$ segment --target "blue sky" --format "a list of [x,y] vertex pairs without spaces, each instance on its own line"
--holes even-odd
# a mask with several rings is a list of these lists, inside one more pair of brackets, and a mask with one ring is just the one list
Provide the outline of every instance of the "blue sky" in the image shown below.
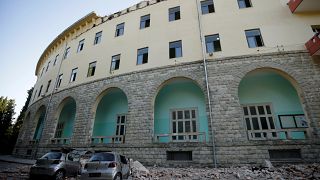
[[0,96],[11,98],[16,100],[16,115],[18,115],[25,102],[27,95],[27,90],[31,88],[36,83],[36,78],[34,74],[37,62],[42,53],[52,40],[64,30],[72,24],[89,13],[95,11],[97,15],[104,16],[118,11],[124,9],[141,1],[142,0],[53,0],[0,0],[0,33],[1,37],[0,50]]

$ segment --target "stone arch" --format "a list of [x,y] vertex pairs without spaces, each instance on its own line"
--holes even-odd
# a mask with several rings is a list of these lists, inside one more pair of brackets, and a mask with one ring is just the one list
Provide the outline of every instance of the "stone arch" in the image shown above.
[[[304,99],[303,95],[302,90],[298,82],[288,73],[278,68],[272,67],[259,67],[245,72],[238,84],[238,92],[239,104],[251,104],[270,103],[271,107],[267,104],[263,109],[263,105],[258,107],[261,108],[261,113],[267,113],[263,112],[269,108],[270,108],[274,115],[273,118],[274,124],[272,126],[273,122],[268,121],[267,124],[265,119],[256,121],[256,122],[260,121],[260,129],[263,121],[264,127],[264,128],[271,127],[278,129],[282,129],[282,126],[287,126],[282,123],[286,122],[290,124],[288,120],[284,121],[280,120],[280,116],[286,115],[287,116],[294,116],[300,114],[302,114],[305,119],[301,120],[304,125],[306,121],[308,121],[306,109],[303,105]],[[250,126],[250,118],[246,118],[246,123],[247,129],[252,129],[254,125],[253,124],[253,119]],[[251,112],[248,106],[243,109],[245,114],[251,113]],[[293,138],[306,138],[302,131],[300,134]],[[281,138],[287,138],[285,134],[276,134]],[[250,106],[254,111],[255,113],[254,106]],[[292,123],[298,124],[292,120]],[[258,128],[256,124],[256,128]]]
[[[156,136],[156,140],[165,142],[178,140],[175,138],[182,138],[185,140],[195,140],[193,139],[188,139],[192,136],[187,136],[167,137],[162,140],[160,139],[158,134],[166,134],[177,133],[178,131],[177,129],[183,126],[183,132],[179,131],[180,134],[187,133],[204,133],[200,136],[196,135],[197,140],[203,141],[208,140],[209,132],[208,120],[207,113],[207,99],[205,91],[198,81],[196,81],[188,77],[183,77],[173,77],[169,79],[165,80],[158,86],[152,102],[154,122],[153,127],[154,135]],[[173,118],[173,114],[177,116],[182,113],[183,118],[187,121],[181,126],[181,122],[178,126],[178,122],[173,122],[178,119]]]
[[[105,137],[118,136],[116,135],[125,136],[125,131],[124,126],[120,126],[119,124],[125,124],[127,113],[128,115],[128,98],[125,92],[121,88],[117,87],[109,87],[100,92],[97,97],[95,102],[92,108],[94,116],[90,133],[92,137],[102,136]],[[103,143],[109,143],[115,139],[105,139]],[[119,141],[123,141],[122,137]]]
[[33,140],[40,140],[44,127],[46,112],[46,107],[45,105],[41,105],[36,112],[34,120],[35,120],[36,124],[36,125],[33,135]]
[[74,125],[76,117],[77,108],[77,104],[75,99],[71,96],[67,96],[61,101],[55,113],[55,118],[53,119],[57,119],[57,123],[54,137],[57,138],[71,138],[72,135],[74,130]]

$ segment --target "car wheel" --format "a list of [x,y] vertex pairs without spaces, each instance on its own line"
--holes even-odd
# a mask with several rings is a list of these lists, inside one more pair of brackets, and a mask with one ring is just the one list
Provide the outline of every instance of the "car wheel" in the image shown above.
[[114,180],[122,180],[122,177],[120,173],[116,174],[116,176],[114,178]]
[[64,171],[60,170],[58,171],[57,171],[54,177],[55,180],[64,180],[65,179],[65,175]]

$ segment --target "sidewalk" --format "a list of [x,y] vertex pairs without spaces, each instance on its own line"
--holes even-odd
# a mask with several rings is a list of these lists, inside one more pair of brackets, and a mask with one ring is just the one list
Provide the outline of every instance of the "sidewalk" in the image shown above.
[[30,165],[34,164],[37,161],[35,160],[27,159],[23,159],[14,157],[11,155],[0,155],[0,161],[7,162],[16,163]]

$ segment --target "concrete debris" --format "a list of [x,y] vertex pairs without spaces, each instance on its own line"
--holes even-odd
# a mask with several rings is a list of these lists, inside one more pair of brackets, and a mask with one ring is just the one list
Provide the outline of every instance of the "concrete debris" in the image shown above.
[[[165,180],[169,179],[180,180],[196,180],[229,179],[253,180],[258,179],[274,179],[278,180],[291,179],[320,179],[320,164],[310,164],[288,165],[284,165],[280,167],[273,167],[270,161],[263,165],[267,167],[255,168],[245,166],[241,167],[221,168],[213,169],[215,168],[166,168],[154,166],[152,167],[148,167],[149,171],[144,167],[141,169],[146,169],[148,173],[138,171],[136,170],[140,168],[133,168],[133,174],[132,179],[137,180],[148,180],[152,179],[157,180]],[[140,164],[138,167],[141,167]]]
[[142,165],[139,161],[134,161],[132,164],[132,170],[133,174],[135,174],[137,178],[145,178],[149,176],[150,174],[149,170]]

